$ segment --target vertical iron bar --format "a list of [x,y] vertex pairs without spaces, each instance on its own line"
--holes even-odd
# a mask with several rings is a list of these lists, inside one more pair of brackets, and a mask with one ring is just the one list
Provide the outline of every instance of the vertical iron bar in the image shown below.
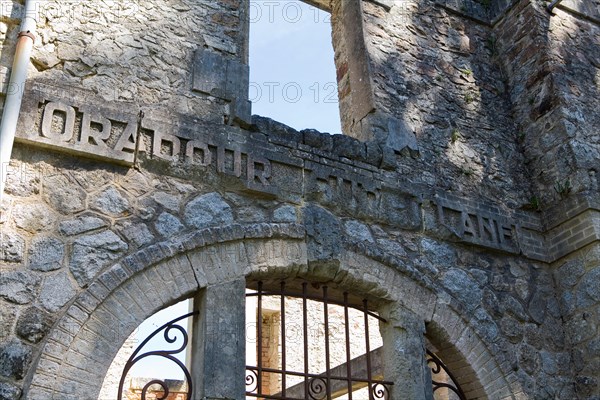
[[262,282],[258,282],[258,301],[257,334],[257,353],[258,351],[257,357],[258,361],[257,362],[257,395],[262,395],[262,368],[263,364],[262,355],[262,296]]
[[281,342],[282,350],[281,363],[282,387],[281,392],[283,397],[287,396],[286,395],[286,347],[285,308],[285,298],[284,294],[285,290],[285,283],[283,280],[281,283],[281,302],[280,309],[281,331]]
[[324,313],[325,331],[325,341],[326,369],[326,373],[327,389],[326,387],[327,400],[331,400],[331,382],[330,359],[329,334],[328,308],[327,286],[323,286]]
[[347,375],[348,383],[347,381],[348,389],[348,400],[352,400],[352,372],[351,368],[350,335],[349,317],[348,302],[348,293],[344,292],[344,305],[345,327],[346,354]]
[[366,299],[363,300],[364,308],[364,317],[365,331],[366,349],[367,371],[367,375],[369,395],[369,399],[373,400],[372,385],[371,357],[370,350],[370,336],[369,331],[368,308],[368,304]]
[[303,304],[303,327],[304,349],[304,374],[305,400],[309,400],[309,381],[308,383],[309,363],[308,335],[307,312],[307,282],[304,282],[302,286]]

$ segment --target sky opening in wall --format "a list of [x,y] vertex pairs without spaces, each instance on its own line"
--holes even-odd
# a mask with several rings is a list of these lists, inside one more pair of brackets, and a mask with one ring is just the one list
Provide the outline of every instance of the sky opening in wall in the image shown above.
[[250,80],[249,97],[253,104],[252,109],[253,114],[269,117],[299,130],[310,128],[333,134],[341,133],[335,64],[331,33],[331,14],[297,0],[252,0],[250,4]]

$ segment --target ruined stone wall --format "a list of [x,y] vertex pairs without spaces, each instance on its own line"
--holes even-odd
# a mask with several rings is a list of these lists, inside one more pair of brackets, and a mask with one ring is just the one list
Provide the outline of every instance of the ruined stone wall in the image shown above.
[[[112,11],[48,15],[43,20],[27,87],[4,201],[0,206],[0,317],[0,399],[96,399],[106,370],[121,344],[145,317],[206,285],[231,278],[223,271],[242,267],[214,249],[236,249],[245,256],[265,245],[269,255],[246,259],[241,276],[308,277],[406,306],[427,323],[427,336],[453,368],[461,371],[468,398],[595,398],[599,389],[591,374],[598,364],[597,336],[596,249],[600,237],[598,189],[578,178],[582,197],[569,194],[552,206],[542,194],[544,181],[538,176],[544,162],[537,159],[536,141],[545,134],[545,122],[569,125],[549,112],[529,123],[531,105],[526,93],[553,89],[552,96],[570,100],[564,109],[583,118],[573,143],[586,143],[576,164],[578,177],[591,176],[595,155],[595,96],[588,103],[576,102],[566,85],[590,97],[594,88],[579,82],[598,74],[574,54],[563,78],[523,91],[529,77],[519,66],[519,54],[535,45],[512,49],[502,33],[534,24],[525,32],[524,41],[541,39],[543,12],[523,0],[493,19],[481,20],[445,5],[381,6],[383,1],[363,2],[366,43],[379,112],[360,125],[362,140],[308,130],[299,132],[263,117],[245,121],[243,95],[245,51],[244,2],[132,3],[138,11],[125,15]],[[0,64],[9,66],[21,6],[11,2],[0,26],[6,33]],[[550,37],[576,43],[594,42],[592,24],[567,15],[563,24],[585,26],[562,37],[558,20]],[[279,270],[280,250],[305,248]],[[538,191],[542,207],[522,207],[531,201],[530,186]],[[381,141],[380,131],[401,133],[390,142]],[[561,157],[555,156],[548,168],[561,172]],[[536,110],[543,110],[543,96],[532,99]],[[532,59],[540,66],[557,55]],[[106,3],[81,3],[95,11]],[[157,287],[154,297],[144,290]],[[506,81],[507,93],[497,88]],[[526,133],[520,144],[519,128]]]
[[458,194],[477,192],[480,196],[516,207],[526,205],[530,195],[519,144],[518,130],[512,118],[512,111],[505,85],[505,78],[498,64],[494,30],[486,24],[473,20],[427,1],[389,2],[391,9],[369,2],[364,2],[365,33],[372,70],[376,111],[400,120],[399,135],[414,135],[421,154],[418,158],[405,157],[399,160],[399,168],[408,180],[447,189]]
[[508,86],[528,168],[534,187],[534,197],[546,206],[557,202],[573,193],[597,193],[598,136],[595,132],[597,124],[598,74],[598,60],[600,49],[598,38],[599,20],[593,4],[579,10],[582,14],[574,14],[572,10],[586,2],[568,1],[551,15],[544,6],[535,2],[518,2],[498,24],[497,46],[508,82]]
[[[201,116],[206,120],[222,122],[225,115],[230,115],[230,104],[222,99],[190,90],[194,69],[194,52],[205,47],[225,57],[247,63],[247,32],[248,26],[245,2],[220,1],[200,2],[182,0],[165,4],[160,1],[132,1],[104,2],[54,1],[40,2],[37,11],[39,19],[38,37],[32,57],[31,79],[59,82],[64,86],[87,89],[99,95],[106,101],[126,101],[138,106],[165,107],[175,112]],[[17,2],[3,1],[2,6],[6,18],[2,29],[7,38],[0,62],[5,69],[10,67],[19,22],[24,7]]]
[[[598,303],[600,296],[600,287],[598,283],[600,279],[600,248],[597,244],[585,248],[569,257],[554,264],[555,269],[554,276],[557,286],[560,291],[559,306],[565,326],[566,341],[571,349],[571,361],[570,368],[575,376],[575,393],[581,398],[592,398],[597,395],[600,384],[597,371],[600,363],[600,317]],[[546,360],[547,368],[553,368],[555,364],[551,364]]]

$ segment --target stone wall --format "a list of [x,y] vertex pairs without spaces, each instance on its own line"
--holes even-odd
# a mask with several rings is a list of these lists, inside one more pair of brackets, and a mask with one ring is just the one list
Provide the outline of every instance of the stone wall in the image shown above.
[[376,98],[376,112],[398,119],[396,134],[403,136],[415,135],[420,152],[419,158],[404,157],[399,160],[399,169],[408,180],[447,189],[460,195],[477,192],[480,196],[518,208],[527,204],[530,193],[519,142],[518,129],[512,117],[511,106],[506,88],[506,80],[497,62],[501,56],[495,47],[495,32],[491,27],[456,14],[431,2],[393,1],[391,9],[369,2],[364,2],[365,27]]
[[[38,38],[32,57],[31,79],[57,82],[72,87],[88,89],[98,94],[106,101],[125,101],[140,106],[167,108],[175,112],[200,116],[204,119],[220,122],[230,113],[230,102],[213,95],[189,90],[194,72],[194,52],[204,48],[221,55],[225,58],[247,63],[247,1],[213,1],[209,3],[182,0],[165,7],[163,2],[128,0],[104,3],[45,1],[38,4],[39,23]],[[10,68],[14,45],[23,8],[18,2],[2,1],[5,17],[2,30],[6,38],[1,64],[5,68]]]
[[[406,307],[419,317],[413,328],[425,323],[427,336],[460,377],[469,398],[597,398],[598,338],[597,248],[600,237],[598,187],[593,180],[598,162],[596,124],[597,81],[597,21],[563,7],[552,17],[537,3],[521,0],[480,18],[480,8],[462,10],[447,4],[381,2],[362,2],[363,31],[358,35],[343,21],[358,14],[335,14],[342,4],[333,3],[334,41],[347,28],[336,48],[341,91],[353,94],[343,109],[347,136],[322,134],[311,129],[299,132],[269,119],[250,116],[243,92],[246,77],[246,3],[242,1],[182,2],[83,3],[55,14],[46,9],[34,53],[5,195],[0,211],[0,319],[0,399],[96,399],[106,370],[123,342],[138,324],[152,313],[211,284],[243,278],[299,278],[332,283],[346,290]],[[0,28],[4,40],[0,65],[9,67],[22,5],[3,1]],[[360,121],[352,118],[359,93],[355,84],[366,70],[365,90],[372,89],[373,111]],[[355,62],[346,48],[348,37],[365,37],[362,64],[345,67],[342,61]],[[153,297],[145,293],[156,282],[161,282]]]

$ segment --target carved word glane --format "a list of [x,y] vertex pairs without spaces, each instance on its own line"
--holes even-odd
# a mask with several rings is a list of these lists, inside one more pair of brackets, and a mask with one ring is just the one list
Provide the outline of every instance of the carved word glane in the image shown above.
[[459,206],[438,202],[437,206],[439,222],[455,234],[463,241],[489,247],[501,249],[513,253],[519,253],[520,250],[518,242],[518,226],[512,223],[505,221],[502,217],[478,211],[469,210]]

